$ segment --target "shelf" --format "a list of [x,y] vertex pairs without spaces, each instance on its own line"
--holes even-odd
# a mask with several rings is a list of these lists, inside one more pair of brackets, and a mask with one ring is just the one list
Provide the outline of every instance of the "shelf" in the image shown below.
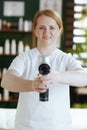
[[0,108],[16,108],[17,106],[18,97],[14,98],[11,96],[9,96],[9,100],[8,101],[4,101],[4,99],[2,97],[0,103]]
[[1,97],[0,103],[3,102],[17,102],[18,98],[18,93],[13,93],[13,96],[12,94],[9,96],[9,100],[7,101],[2,98],[4,97]]
[[19,95],[18,93],[12,93],[14,94],[10,93],[8,94],[10,94],[9,99],[8,101],[4,100],[2,95],[2,98],[1,96],[0,104],[0,108],[16,108],[17,106],[18,96],[19,98],[18,94]]
[[[6,69],[8,69],[8,68],[12,61],[18,54],[19,51],[18,50],[19,41],[23,41],[24,47],[25,50],[25,46],[28,44],[30,48],[32,48],[36,46],[36,38],[33,33],[32,28],[28,28],[29,31],[26,31],[25,24],[24,25],[25,20],[32,21],[33,21],[33,16],[34,18],[33,14],[35,14],[39,8],[39,1],[35,0],[33,5],[33,2],[31,0],[27,0],[25,1],[24,2],[26,6],[25,11],[25,13],[23,17],[22,16],[23,20],[23,31],[20,31],[19,28],[19,22],[20,16],[14,17],[16,16],[9,17],[11,16],[5,17],[7,16],[2,15],[2,11],[0,11],[1,18],[2,22],[5,21],[6,21],[6,25],[5,22],[1,25],[0,36],[0,45],[1,49],[0,58],[0,68],[1,72],[0,81],[1,82],[3,71],[4,67]],[[1,98],[0,104],[0,108],[16,108],[17,104],[17,100],[15,99],[17,95],[13,94],[15,93],[10,93],[10,96],[12,96],[12,98],[10,97],[9,101],[5,101],[2,99]],[[5,41],[8,39],[10,43],[10,49],[9,54],[11,55],[8,55],[6,55],[5,46]],[[17,55],[12,55],[11,56],[12,53],[11,49],[12,45],[11,47],[12,43],[11,45],[13,39],[15,39],[16,43],[16,52],[15,54]],[[1,0],[0,3],[0,9],[3,10],[3,0]],[[1,86],[0,91],[0,92],[3,97],[3,89]],[[11,24],[8,24],[9,23]]]
[[18,54],[14,55],[9,54],[9,55],[4,54],[0,54],[0,57],[6,57],[6,58],[10,57],[15,58],[17,55]]
[[0,102],[0,108],[16,108],[17,106],[17,102],[16,101],[14,102]]
[[0,30],[0,37],[1,35],[0,39],[1,41],[0,40],[1,47],[4,43],[6,38],[7,40],[7,38],[11,40],[10,41],[13,39],[16,39],[17,43],[20,39],[21,40],[25,43],[23,44],[29,43],[31,49],[32,48],[36,46],[36,41],[35,36],[32,30],[28,31],[20,31],[17,29],[2,29],[4,30]]
[[10,29],[9,30],[7,29],[5,30],[0,30],[0,33],[27,33],[25,34],[30,33],[32,33],[32,29],[31,31],[20,31],[16,29],[12,29],[14,30]]
[[3,68],[8,68],[10,64],[15,57],[15,55],[10,56],[12,55],[0,55],[0,66],[1,70]]

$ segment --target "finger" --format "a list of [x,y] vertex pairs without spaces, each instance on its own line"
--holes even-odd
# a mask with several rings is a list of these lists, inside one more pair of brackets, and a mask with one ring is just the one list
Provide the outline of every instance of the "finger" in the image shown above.
[[36,88],[36,91],[40,93],[43,93],[47,91],[46,89]]
[[47,86],[53,83],[53,81],[51,80],[47,80],[49,81],[43,81],[43,84]]

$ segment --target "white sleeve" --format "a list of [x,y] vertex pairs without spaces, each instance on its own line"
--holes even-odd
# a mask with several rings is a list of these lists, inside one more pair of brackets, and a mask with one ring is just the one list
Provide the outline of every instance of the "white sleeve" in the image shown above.
[[70,53],[68,54],[66,54],[66,70],[70,71],[73,70],[82,70],[83,69],[81,65],[80,61],[79,61],[74,58],[73,57]]
[[14,58],[8,69],[12,69],[16,71],[20,74],[20,77],[22,75],[25,69],[25,58],[24,53],[20,53],[16,58]]

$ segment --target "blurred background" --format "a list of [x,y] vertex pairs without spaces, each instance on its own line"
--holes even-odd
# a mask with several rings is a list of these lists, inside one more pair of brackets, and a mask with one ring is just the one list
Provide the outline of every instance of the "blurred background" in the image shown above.
[[[11,62],[15,57],[19,53],[23,51],[27,51],[27,50],[36,46],[35,38],[32,31],[32,24],[33,18],[36,12],[39,10],[48,8],[56,10],[60,15],[62,18],[64,27],[64,31],[62,36],[61,36],[59,40],[59,44],[58,48],[64,51],[73,55],[73,57],[77,59],[87,72],[87,1],[85,0],[31,0],[0,0],[0,82],[1,80],[3,75],[7,70]],[[75,86],[77,87],[70,86],[70,105],[72,110],[76,108],[80,109],[85,111],[87,107],[87,86],[83,87]],[[17,106],[18,97],[18,93],[14,93],[0,87],[0,109],[7,110],[7,109],[11,110],[15,110]]]
[[[87,72],[87,1],[83,0],[67,0],[67,2],[64,1],[63,11],[62,13],[64,25],[64,33],[63,40],[61,44],[62,44],[61,47],[65,52],[70,52],[73,56],[73,57],[77,59],[85,69]],[[72,86],[70,89],[71,103],[71,107],[80,108],[87,108],[87,88],[86,86],[81,88],[80,86],[79,88],[79,86],[75,88]]]

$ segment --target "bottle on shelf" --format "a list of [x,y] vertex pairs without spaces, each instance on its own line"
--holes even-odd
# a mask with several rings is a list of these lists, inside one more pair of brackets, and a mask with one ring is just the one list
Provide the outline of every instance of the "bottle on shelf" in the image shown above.
[[2,76],[2,72],[0,67],[0,79]]
[[23,25],[24,27],[23,18],[19,18],[18,25],[18,29],[19,31],[23,31],[23,27],[24,29]]
[[[2,71],[0,67],[0,80],[2,77]],[[0,91],[0,101],[2,101],[2,93]]]
[[9,55],[10,53],[10,43],[9,39],[6,39],[5,42],[4,49],[4,53],[5,55]]
[[3,55],[3,48],[4,47],[0,46],[0,55]]
[[25,44],[24,49],[24,51],[28,51],[30,48],[29,44]]
[[11,29],[11,22],[7,22],[7,28],[8,30]]
[[24,51],[24,45],[22,40],[20,40],[18,44],[18,53],[19,53]]
[[3,97],[4,101],[8,101],[9,99],[9,91],[8,90],[4,88],[3,91]]
[[16,40],[14,39],[12,39],[11,44],[11,53],[12,55],[16,55]]
[[32,28],[32,21],[29,21],[29,29],[31,32]]
[[2,19],[0,19],[0,30],[2,30]]
[[[3,91],[3,97],[4,101],[8,101],[9,99],[9,91],[8,90],[4,88]],[[8,68],[3,68],[2,75],[2,76],[6,73],[7,69]]]
[[2,93],[0,93],[0,102],[2,99]]
[[24,22],[24,30],[25,32],[29,31],[29,22],[30,21],[26,20]]
[[7,28],[7,22],[8,21],[4,20],[2,22],[2,30],[6,30]]

